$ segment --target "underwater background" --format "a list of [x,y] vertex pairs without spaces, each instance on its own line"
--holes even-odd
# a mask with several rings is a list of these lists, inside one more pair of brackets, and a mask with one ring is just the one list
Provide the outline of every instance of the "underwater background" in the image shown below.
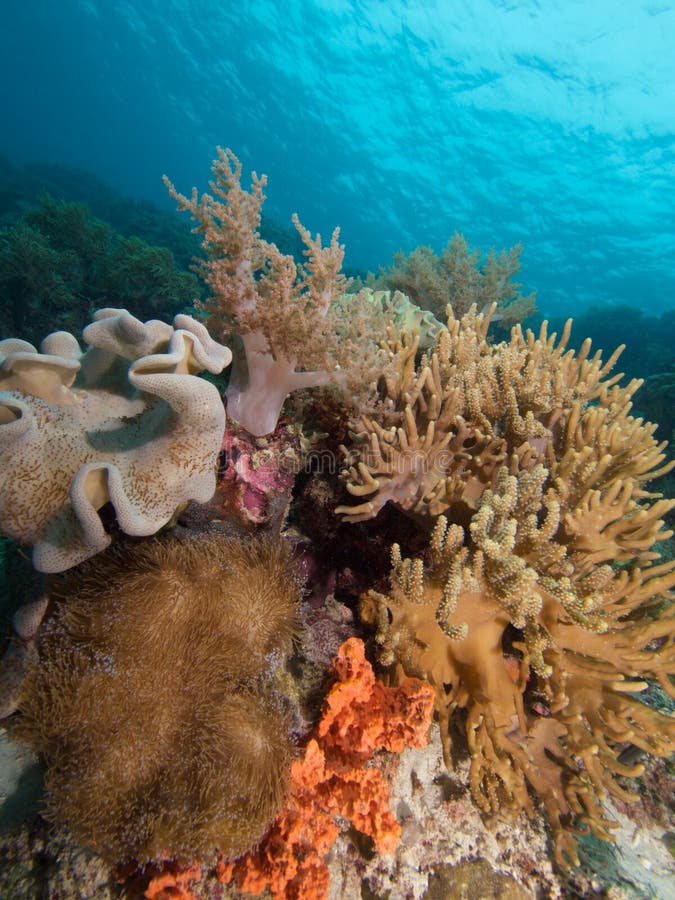
[[286,225],[295,210],[311,230],[327,234],[340,225],[347,269],[374,270],[390,263],[394,252],[428,244],[438,252],[455,230],[463,233],[471,246],[502,248],[523,242],[522,282],[536,293],[544,316],[576,314],[597,303],[628,304],[656,315],[673,308],[675,291],[672,257],[675,239],[675,6],[662,0],[536,2],[424,0],[233,2],[226,0],[61,0],[5,0],[0,38],[0,151],[13,166],[55,161],[94,173],[124,195],[171,207],[160,179],[166,173],[178,184],[205,188],[215,145],[231,146],[246,167],[269,174],[267,214]]

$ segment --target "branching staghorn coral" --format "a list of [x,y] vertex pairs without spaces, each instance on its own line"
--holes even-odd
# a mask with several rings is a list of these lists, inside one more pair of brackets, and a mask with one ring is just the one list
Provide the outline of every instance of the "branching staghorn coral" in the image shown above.
[[499,467],[506,463],[512,468],[527,468],[556,454],[557,441],[566,420],[593,402],[608,406],[620,400],[629,408],[630,399],[642,382],[634,380],[618,394],[616,385],[621,376],[607,378],[621,350],[604,363],[598,353],[590,357],[590,342],[586,342],[577,356],[566,348],[571,322],[558,342],[543,323],[538,336],[515,325],[508,342],[488,343],[487,332],[493,308],[477,315],[475,307],[459,320],[449,308],[448,327],[441,330],[431,351],[417,363],[417,337],[390,338],[389,347],[390,362],[381,381],[383,397],[379,408],[380,418],[363,416],[353,424],[351,445],[345,451],[347,466],[343,473],[349,493],[363,501],[358,505],[338,507],[337,512],[351,522],[372,518],[389,500],[414,515],[437,516],[452,506],[454,515],[468,516],[475,509],[485,488],[493,484]]
[[284,697],[282,667],[298,627],[297,609],[301,588],[288,545],[279,539],[239,542],[216,534],[163,538],[117,545],[56,581],[50,597],[52,608],[40,630],[37,651],[26,666],[17,715],[4,723],[16,739],[27,742],[46,762],[46,818],[67,826],[77,842],[92,848],[112,864],[124,864],[175,859],[183,864],[214,859],[216,852],[235,857],[251,847],[284,804],[293,750],[289,701]]
[[[377,335],[369,338],[373,324],[381,319],[381,310],[364,298],[353,299],[349,304],[336,304],[347,288],[348,280],[340,273],[345,248],[338,243],[339,229],[334,230],[329,245],[323,247],[320,235],[313,237],[294,214],[293,220],[303,242],[307,259],[303,267],[260,237],[259,230],[266,178],[253,173],[250,193],[241,186],[241,163],[231,151],[218,148],[218,159],[213,162],[211,192],[199,197],[195,188],[189,198],[179,193],[165,176],[165,183],[180,209],[189,211],[195,220],[207,258],[196,265],[213,295],[198,306],[207,316],[207,326],[219,339],[232,333],[241,337],[246,360],[236,359],[227,393],[229,415],[255,436],[273,432],[286,396],[295,390],[333,383],[346,385],[346,373],[353,365],[363,369],[363,359],[370,353],[379,365]],[[359,346],[348,342],[346,333],[359,329],[362,337]],[[368,371],[374,371],[380,366],[372,364]]]
[[519,271],[522,248],[519,244],[507,251],[503,250],[497,255],[493,248],[482,262],[480,249],[470,249],[463,235],[456,232],[438,257],[430,247],[417,247],[407,256],[402,253],[395,254],[393,266],[382,271],[374,281],[375,286],[403,292],[422,308],[429,310],[442,319],[449,303],[452,307],[455,315],[458,319],[475,304],[479,310],[497,304],[498,318],[510,326],[536,312],[534,292],[524,297],[520,292],[520,284],[513,283],[512,279]]
[[[623,765],[620,752],[630,743],[653,755],[666,755],[675,748],[675,722],[639,701],[648,677],[672,695],[675,670],[675,623],[669,603],[675,582],[675,562],[660,563],[652,545],[668,537],[662,518],[675,504],[648,491],[648,482],[671,468],[654,436],[655,427],[631,416],[631,399],[640,382],[621,387],[608,373],[614,359],[605,364],[585,346],[577,357],[541,331],[538,339],[515,328],[509,344],[484,345],[485,320],[472,314],[459,327],[451,320],[454,348],[448,356],[441,340],[434,355],[421,366],[443,390],[428,422],[444,424],[443,405],[470,394],[469,380],[462,382],[454,366],[455,358],[474,378],[474,399],[465,399],[463,428],[479,423],[478,434],[502,443],[483,479],[474,461],[450,463],[470,472],[463,491],[442,489],[440,509],[428,503],[410,507],[426,514],[443,510],[432,529],[428,560],[405,558],[396,544],[392,552],[391,588],[386,595],[371,591],[362,597],[362,618],[375,626],[381,661],[396,673],[426,677],[434,687],[447,765],[451,764],[450,720],[458,709],[467,711],[464,726],[471,758],[471,791],[483,812],[532,810],[531,792],[543,801],[554,835],[557,859],[563,865],[577,862],[573,827],[609,839],[612,825],[601,803],[609,795],[629,800],[630,794],[615,780],[617,775],[639,775],[642,766]],[[408,391],[408,434],[420,414],[415,391]],[[435,395],[423,383],[422,395],[428,410]],[[408,381],[414,388],[423,376],[410,371]]]
[[0,342],[0,529],[13,538],[33,545],[33,563],[40,572],[59,572],[104,549],[111,542],[98,510],[111,502],[121,529],[129,535],[146,536],[156,532],[171,519],[177,508],[191,498],[205,503],[215,492],[215,470],[226,419],[217,388],[195,375],[204,369],[217,373],[230,363],[231,351],[213,341],[202,324],[188,316],[175,316],[173,327],[157,320],[142,323],[123,309],[100,309],[82,334],[89,349],[84,354],[75,338],[67,332],[55,332],[44,339],[39,352],[26,341],[10,339]]

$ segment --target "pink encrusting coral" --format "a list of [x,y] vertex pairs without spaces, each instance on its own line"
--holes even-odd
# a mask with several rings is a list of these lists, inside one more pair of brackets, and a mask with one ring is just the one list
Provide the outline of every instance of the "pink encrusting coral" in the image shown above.
[[218,876],[224,882],[235,880],[241,891],[256,894],[269,887],[275,900],[289,900],[300,897],[320,900],[328,895],[329,875],[325,857],[340,831],[338,817],[348,820],[355,828],[371,838],[377,853],[394,853],[402,830],[389,807],[389,786],[378,765],[368,765],[377,751],[401,752],[405,747],[423,747],[427,741],[434,701],[433,691],[427,683],[414,678],[407,679],[398,687],[390,689],[375,679],[372,668],[365,658],[363,641],[351,637],[340,647],[331,671],[337,680],[326,698],[324,713],[305,749],[303,757],[292,764],[290,801],[256,849],[233,862],[219,863]]
[[218,506],[217,515],[250,530],[266,527],[270,529],[281,526],[289,505],[296,476],[302,464],[299,432],[292,427],[279,426],[269,438],[253,438],[246,430],[231,424],[226,429],[223,437],[217,486],[212,507]]

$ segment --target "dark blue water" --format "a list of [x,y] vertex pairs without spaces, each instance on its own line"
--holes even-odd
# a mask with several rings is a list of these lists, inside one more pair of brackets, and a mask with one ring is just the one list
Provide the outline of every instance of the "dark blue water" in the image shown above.
[[206,186],[216,144],[232,147],[248,168],[269,174],[267,212],[286,224],[295,210],[306,225],[327,235],[340,224],[349,266],[368,268],[389,264],[393,251],[427,243],[439,252],[455,229],[484,249],[524,243],[522,281],[547,315],[574,313],[596,303],[627,303],[657,314],[675,305],[675,4],[659,0],[558,0],[354,0],[285,0],[281,2],[232,2],[221,0],[3,0],[0,33],[0,149],[15,166],[38,160],[59,161],[89,169],[128,195],[169,205],[160,178],[166,172],[182,191]]

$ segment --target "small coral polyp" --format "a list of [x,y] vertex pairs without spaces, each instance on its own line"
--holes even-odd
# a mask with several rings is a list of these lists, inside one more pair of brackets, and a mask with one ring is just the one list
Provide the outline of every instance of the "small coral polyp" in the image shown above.
[[[640,774],[641,766],[624,766],[618,757],[628,743],[652,755],[667,756],[675,747],[675,721],[642,703],[639,696],[651,678],[674,697],[675,633],[670,591],[675,585],[675,561],[659,563],[653,545],[671,536],[662,518],[675,504],[649,492],[647,483],[673,466],[663,464],[663,446],[654,441],[654,426],[630,416],[631,398],[640,382],[620,387],[598,355],[589,359],[587,343],[577,357],[542,331],[539,338],[514,328],[510,343],[490,345],[485,341],[486,319],[474,311],[457,323],[450,317],[448,333],[418,368],[399,366],[399,404],[405,415],[405,428],[394,431],[375,465],[352,466],[348,474],[354,495],[372,494],[375,499],[341,511],[355,521],[372,516],[388,499],[427,518],[433,528],[427,559],[406,558],[394,544],[389,593],[370,591],[361,598],[362,618],[375,627],[381,662],[398,674],[426,677],[434,687],[447,765],[451,764],[450,720],[457,709],[466,710],[465,731],[471,758],[470,790],[484,812],[532,810],[531,791],[543,801],[554,833],[558,861],[564,865],[578,862],[573,827],[608,839],[612,826],[601,803],[607,795],[631,799],[615,776]],[[429,438],[417,449],[431,452],[439,440],[450,446],[455,434],[473,431],[489,443],[499,441],[500,451],[488,453],[489,467],[472,441],[421,489],[405,471],[409,491],[403,493],[393,447],[403,448],[413,430]],[[361,431],[383,439],[369,420],[361,420]]]
[[113,505],[120,529],[133,536],[151,536],[170,520],[179,506],[191,499],[206,502],[215,491],[215,468],[226,419],[217,389],[195,375],[204,369],[216,374],[231,362],[231,352],[211,339],[203,325],[187,315],[176,316],[173,326],[155,320],[143,323],[124,310],[102,309],[82,334],[90,348],[83,354],[76,339],[67,332],[52,333],[42,343],[40,351],[27,342],[11,339],[0,342],[0,529],[9,536],[33,546],[33,565],[47,574],[64,570],[104,549],[111,542],[98,512],[108,502]]

